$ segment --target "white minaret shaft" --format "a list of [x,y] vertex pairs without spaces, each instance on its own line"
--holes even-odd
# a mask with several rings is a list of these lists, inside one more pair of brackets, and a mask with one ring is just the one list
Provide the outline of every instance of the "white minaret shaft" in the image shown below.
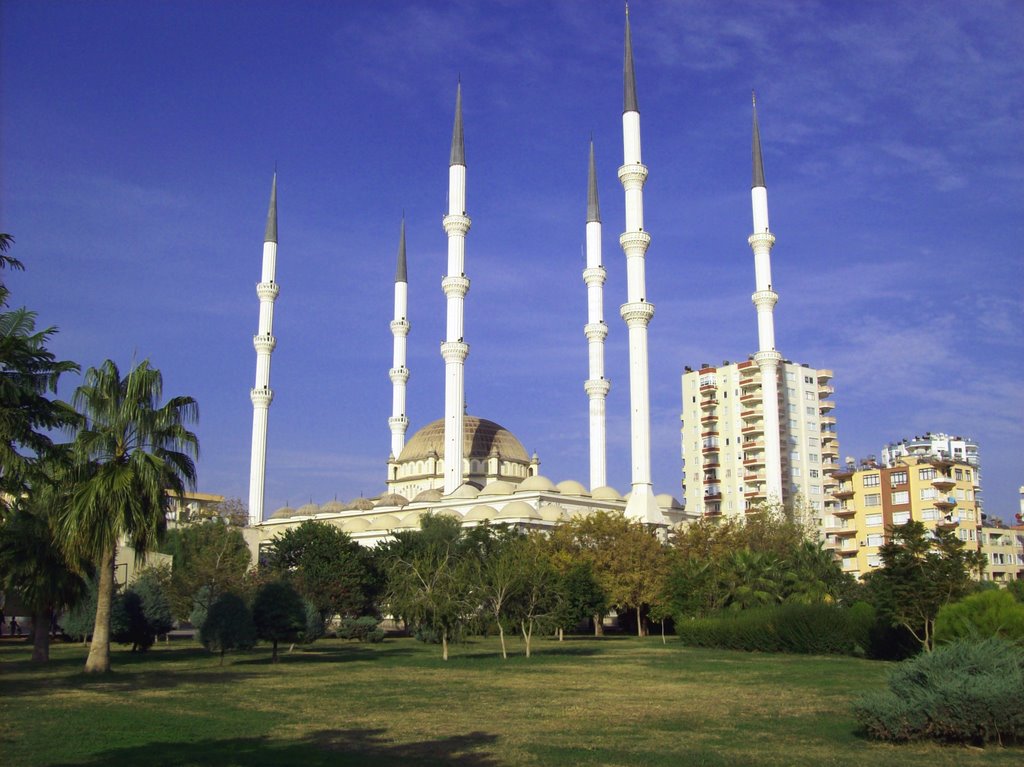
[[754,358],[760,370],[765,444],[765,470],[766,494],[769,500],[779,501],[783,500],[780,418],[778,398],[778,370],[782,357],[775,347],[773,308],[779,299],[772,286],[770,254],[776,238],[770,233],[767,200],[767,192],[764,174],[755,98],[753,102],[753,132],[752,145],[753,173],[751,194],[753,223],[753,233],[748,239],[754,255],[756,289],[751,298],[757,312],[759,349]]
[[621,306],[620,313],[628,328],[629,340],[632,477],[632,491],[625,510],[627,516],[648,523],[659,523],[663,519],[654,499],[650,473],[650,422],[647,327],[654,314],[654,306],[646,300],[645,273],[645,255],[651,239],[643,225],[643,188],[648,172],[641,160],[640,121],[636,91],[628,10],[627,5],[625,34],[623,135],[624,163],[617,174],[624,188],[626,229],[619,239],[626,257],[627,275],[627,302]]
[[449,209],[442,222],[448,238],[447,274],[442,281],[442,288],[447,298],[447,319],[445,340],[441,346],[441,354],[445,362],[445,389],[444,494],[453,493],[463,482],[463,442],[465,403],[464,366],[470,348],[464,341],[464,301],[470,285],[465,275],[465,239],[471,223],[466,214],[466,175],[460,82],[457,93],[449,172]]
[[403,216],[401,226],[394,291],[394,315],[390,326],[393,336],[393,362],[389,374],[393,387],[392,415],[388,420],[391,435],[391,453],[394,458],[399,457],[404,446],[408,422],[406,414],[406,386],[410,374],[406,365],[407,355],[407,339],[410,329],[410,324],[407,318],[408,302],[408,286],[406,262],[406,243],[405,220]]
[[272,333],[274,303],[280,290],[275,280],[277,246],[276,172],[273,178],[263,249],[261,280],[256,287],[260,303],[258,331],[253,340],[256,353],[256,366],[255,385],[250,394],[254,410],[253,419],[249,497],[249,525],[260,524],[263,520],[263,511],[265,487],[267,431],[269,407],[273,399],[273,392],[269,387],[271,356],[277,342]]
[[589,160],[586,231],[586,266],[582,277],[587,286],[588,308],[588,321],[584,330],[588,341],[589,363],[589,378],[584,384],[589,400],[590,441],[590,489],[606,486],[606,399],[611,383],[605,378],[604,359],[604,343],[608,333],[608,328],[603,315],[603,288],[606,278],[606,272],[602,263],[602,248],[601,241],[602,227],[600,215],[593,142],[591,140]]

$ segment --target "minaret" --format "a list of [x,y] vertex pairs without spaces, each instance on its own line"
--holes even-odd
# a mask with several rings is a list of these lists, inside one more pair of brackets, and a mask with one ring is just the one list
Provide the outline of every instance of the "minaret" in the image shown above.
[[404,448],[405,436],[408,426],[408,419],[406,415],[406,385],[409,378],[409,371],[406,366],[407,350],[407,338],[411,326],[407,319],[408,297],[405,220],[403,215],[401,226],[394,291],[394,317],[390,325],[393,336],[393,365],[388,374],[393,384],[393,399],[392,414],[388,421],[391,434],[391,458],[398,458]]
[[588,296],[588,322],[584,329],[588,340],[589,362],[589,378],[584,384],[589,400],[590,440],[590,489],[606,486],[606,398],[611,385],[604,375],[604,342],[609,330],[603,316],[603,288],[606,278],[606,272],[602,264],[601,225],[593,143],[591,139],[589,161],[586,230],[586,267],[583,274]]
[[778,395],[778,367],[782,357],[775,347],[773,309],[778,299],[772,285],[770,255],[775,239],[769,229],[767,194],[763,166],[756,108],[756,97],[752,96],[753,104],[753,134],[752,143],[753,173],[751,194],[753,221],[753,234],[747,239],[754,253],[756,289],[751,298],[757,312],[759,351],[753,357],[760,370],[765,443],[766,494],[769,501],[782,501],[783,493]]
[[627,302],[621,306],[620,313],[628,328],[629,340],[632,482],[632,491],[625,510],[626,516],[647,523],[662,523],[662,514],[655,503],[650,474],[650,430],[647,327],[654,314],[654,306],[646,300],[645,275],[645,254],[651,239],[643,224],[643,186],[649,173],[641,158],[640,127],[627,4],[626,13],[625,38],[623,130],[624,162],[617,173],[624,188],[626,230],[619,239],[626,257],[627,275]]
[[442,222],[448,237],[447,274],[442,281],[442,288],[447,298],[446,340],[441,344],[441,354],[445,362],[445,375],[444,494],[448,495],[460,487],[463,481],[463,439],[465,404],[464,364],[470,348],[464,341],[464,300],[470,285],[464,270],[465,239],[471,223],[470,218],[466,216],[466,175],[461,98],[461,83],[458,84],[449,171],[448,212]]
[[253,420],[249,498],[249,525],[259,524],[263,521],[268,413],[274,392],[269,387],[271,356],[277,342],[272,333],[274,303],[280,290],[275,280],[277,246],[277,201],[275,172],[273,179],[264,240],[261,279],[256,288],[260,303],[258,332],[253,339],[256,355],[255,385],[250,394],[254,410]]

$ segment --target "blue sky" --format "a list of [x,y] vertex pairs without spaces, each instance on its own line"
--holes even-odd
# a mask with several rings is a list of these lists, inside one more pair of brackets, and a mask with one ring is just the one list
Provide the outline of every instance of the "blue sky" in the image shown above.
[[[604,229],[609,411],[609,483],[629,490],[628,367],[625,328],[616,311],[625,298],[621,185],[622,5],[616,2],[61,2],[6,0],[0,8],[0,81],[3,97],[0,152],[0,229],[13,233],[27,273],[7,276],[15,302],[37,310],[42,324],[59,326],[54,351],[83,365],[148,358],[164,372],[166,394],[193,394],[201,405],[200,490],[247,498],[257,313],[262,234],[272,172],[279,169],[279,250],[266,509],[381,493],[389,444],[392,284],[400,218],[407,217],[410,291],[409,433],[442,415],[445,237],[442,227],[455,84],[463,80],[469,212],[466,389],[470,413],[501,422],[542,458],[542,473],[557,481],[588,476],[584,259],[587,141],[594,135]],[[981,446],[987,511],[1008,518],[1017,510],[1017,487],[1024,482],[1024,305],[1021,298],[1023,224],[1024,6],[1015,2],[633,2],[631,11],[644,158],[651,174],[645,189],[648,295],[658,311],[650,326],[653,477],[656,491],[679,495],[680,376],[685,365],[743,359],[756,348],[750,206],[750,90],[757,88],[771,217],[778,348],[791,360],[834,369],[841,455],[877,454],[884,442],[933,430],[971,435]]]

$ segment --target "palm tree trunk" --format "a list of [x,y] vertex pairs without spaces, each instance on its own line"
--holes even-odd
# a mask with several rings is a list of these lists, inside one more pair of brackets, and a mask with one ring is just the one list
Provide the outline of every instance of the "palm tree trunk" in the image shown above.
[[31,658],[32,662],[48,662],[49,658],[49,654],[50,636],[49,632],[50,624],[50,610],[38,610],[32,615],[33,627],[33,652]]
[[97,608],[93,634],[89,652],[85,666],[85,673],[106,673],[110,671],[110,624],[114,585],[114,560],[116,547],[111,547],[101,558],[98,575]]

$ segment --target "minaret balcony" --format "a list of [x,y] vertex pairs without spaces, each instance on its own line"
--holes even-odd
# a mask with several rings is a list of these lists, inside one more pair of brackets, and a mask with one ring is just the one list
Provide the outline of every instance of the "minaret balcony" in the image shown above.
[[447,341],[442,343],[440,348],[441,354],[446,363],[455,362],[464,362],[468,355],[469,351],[469,345],[461,341]]
[[653,304],[641,301],[622,304],[619,311],[622,318],[630,328],[635,327],[641,327],[646,328],[655,313],[655,309]]
[[623,164],[618,170],[618,177],[625,190],[636,189],[642,189],[647,178],[649,172],[646,166],[641,163]]
[[441,284],[442,289],[446,296],[450,298],[454,296],[459,297],[464,297],[468,292],[470,285],[469,279],[462,276],[453,275],[444,277]]
[[448,214],[443,219],[443,226],[448,236],[458,235],[465,236],[471,226],[471,220],[468,216],[456,214]]
[[765,249],[770,250],[777,239],[769,232],[758,232],[748,236],[748,244],[756,251],[760,249]]
[[394,383],[398,383],[405,384],[408,380],[410,376],[410,371],[404,367],[399,368],[393,368],[389,370],[389,374],[390,380]]
[[603,286],[606,280],[606,270],[602,265],[595,267],[588,267],[583,272],[583,280],[588,287],[599,287]]
[[258,297],[262,301],[275,301],[279,293],[279,287],[277,283],[273,282],[262,282],[257,284],[256,288]]
[[255,350],[259,353],[264,353],[268,354],[272,352],[276,346],[276,341],[275,337],[268,333],[269,334],[257,334],[253,336],[253,342]]
[[250,397],[253,405],[257,408],[261,408],[265,409],[269,407],[273,399],[273,391],[266,386],[261,388],[253,388],[250,392]]
[[603,379],[588,379],[584,384],[584,389],[590,399],[606,397],[611,387],[610,381]]

